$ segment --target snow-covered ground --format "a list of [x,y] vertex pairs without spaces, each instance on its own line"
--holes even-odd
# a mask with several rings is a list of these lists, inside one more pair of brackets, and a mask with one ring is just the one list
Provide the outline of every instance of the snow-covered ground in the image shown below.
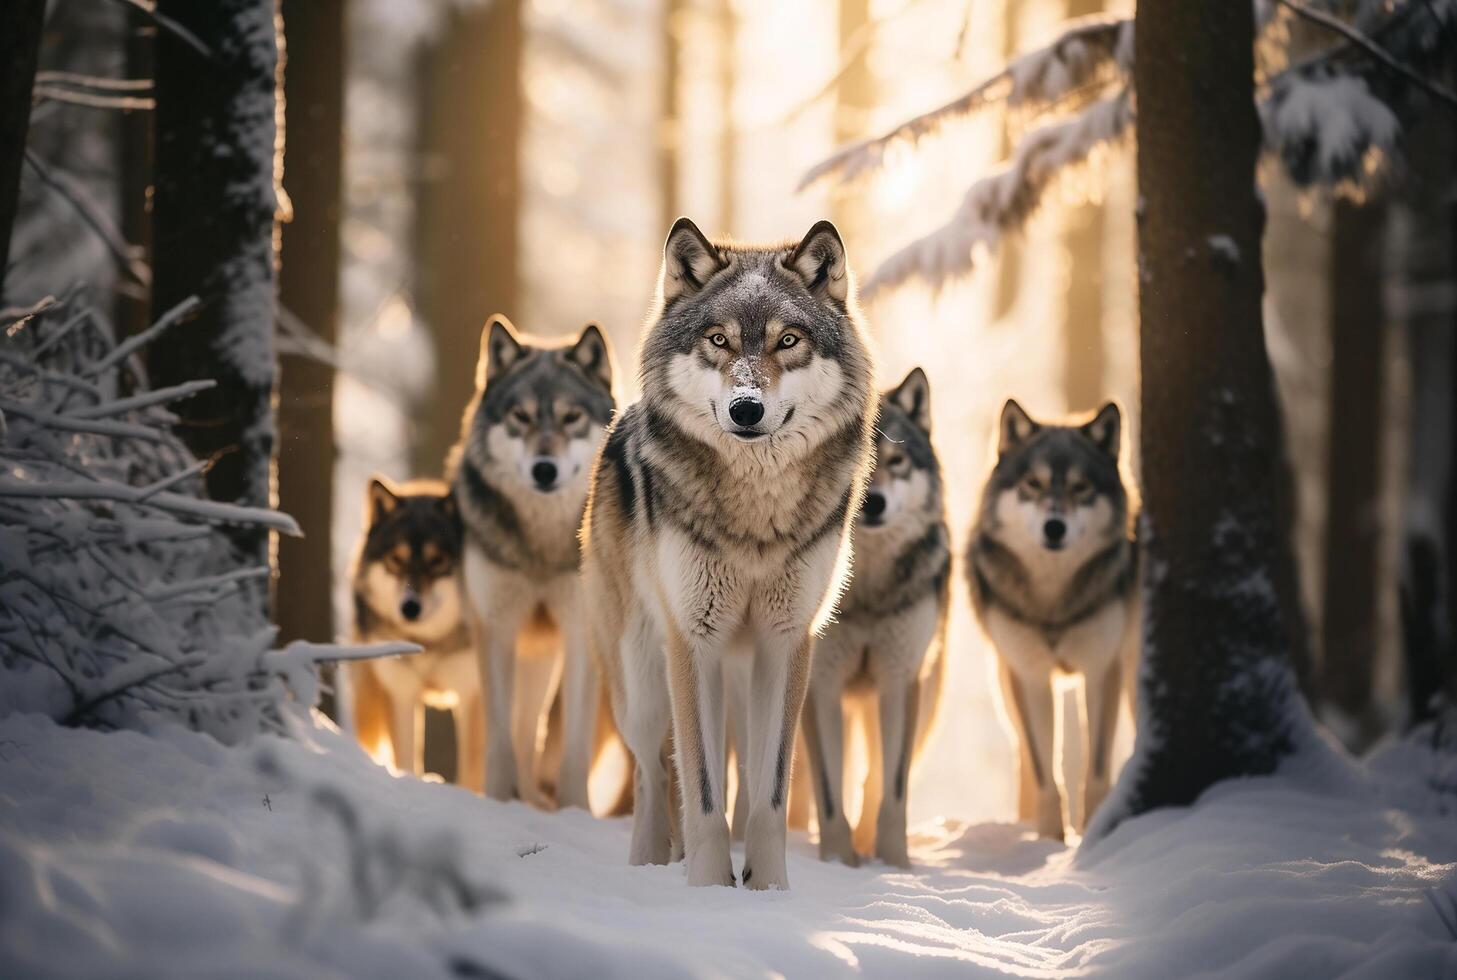
[[873,865],[856,870],[821,864],[803,834],[791,838],[790,893],[686,888],[681,867],[627,868],[628,822],[488,802],[451,787],[391,776],[338,734],[320,727],[297,741],[269,738],[235,749],[178,729],[150,735],[69,730],[35,715],[0,718],[0,976],[528,977],[1017,975],[1357,977],[1457,977],[1457,765],[1412,743],[1390,746],[1358,771],[1223,784],[1191,810],[1160,812],[1129,822],[1088,854],[1033,840],[1017,826],[939,821],[917,828],[910,873]]

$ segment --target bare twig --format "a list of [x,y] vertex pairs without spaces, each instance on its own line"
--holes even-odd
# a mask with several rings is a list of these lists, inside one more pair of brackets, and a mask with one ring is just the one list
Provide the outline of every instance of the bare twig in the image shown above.
[[1370,38],[1346,22],[1323,11],[1316,10],[1294,0],[1275,0],[1279,4],[1298,16],[1324,28],[1340,35],[1374,59],[1381,65],[1444,104],[1450,109],[1457,110],[1457,95],[1431,81],[1401,62]]
[[189,317],[201,307],[201,302],[197,296],[189,296],[161,316],[157,321],[147,328],[133,335],[118,345],[107,355],[88,368],[84,373],[88,376],[95,376],[113,367],[179,322]]
[[38,103],[46,100],[89,108],[128,111],[152,111],[155,107],[155,99],[145,96],[112,95],[78,91],[59,86],[37,85],[32,92],[33,100]]
[[107,500],[130,503],[147,503],[160,510],[209,521],[265,527],[290,536],[301,537],[302,533],[294,519],[278,511],[200,499],[167,492],[160,493],[111,481],[94,480],[65,483],[16,483],[0,480],[0,498],[59,498],[81,500]]
[[150,285],[151,277],[150,267],[138,257],[122,235],[81,186],[62,173],[55,171],[42,161],[34,152],[27,148],[24,152],[24,160],[32,168],[43,183],[69,203],[79,216],[101,239],[121,267],[141,285]]
[[155,85],[151,79],[116,79],[65,71],[46,70],[37,72],[35,78],[36,85],[60,85],[101,91],[142,93],[151,91]]
[[185,43],[205,58],[213,59],[213,51],[193,33],[171,18],[156,12],[156,3],[151,0],[120,0],[118,1],[139,11],[157,26]]
[[164,388],[157,389],[126,398],[117,399],[79,408],[67,413],[67,417],[90,419],[108,417],[172,402],[215,387],[216,381],[209,379],[199,379]]
[[27,418],[39,426],[60,431],[93,434],[158,442],[166,440],[165,432],[143,425],[106,419],[88,419],[65,415],[59,415],[8,400],[0,400],[0,410],[9,415]]

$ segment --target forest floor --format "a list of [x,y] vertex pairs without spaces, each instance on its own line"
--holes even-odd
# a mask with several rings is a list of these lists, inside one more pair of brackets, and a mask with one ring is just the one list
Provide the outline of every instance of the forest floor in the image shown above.
[[1320,977],[1457,977],[1457,765],[1415,741],[1386,745],[1364,764],[1223,784],[1189,810],[1157,812],[1128,822],[1087,854],[1033,838],[1018,825],[937,821],[915,828],[912,871],[821,864],[807,836],[791,835],[790,893],[686,888],[681,866],[627,868],[629,823],[484,801],[456,788],[393,776],[326,726],[233,749],[180,729],[147,735],[66,730],[36,715],[0,718],[0,976],[528,977],[1050,975]]

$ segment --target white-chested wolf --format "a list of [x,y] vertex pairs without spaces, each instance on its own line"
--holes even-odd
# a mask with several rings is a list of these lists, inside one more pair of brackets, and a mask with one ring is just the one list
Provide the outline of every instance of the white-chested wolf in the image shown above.
[[560,344],[521,337],[505,317],[497,315],[483,331],[476,394],[465,413],[461,441],[451,453],[452,486],[465,527],[464,581],[487,702],[485,792],[491,798],[539,801],[536,762],[541,719],[561,675],[565,747],[557,792],[557,804],[585,807],[599,692],[597,674],[587,651],[580,592],[578,532],[585,504],[590,466],[614,407],[611,357],[605,337],[596,325],[587,325],[576,338]]
[[667,237],[657,299],[641,349],[642,398],[615,422],[596,465],[584,529],[584,585],[592,615],[593,649],[605,668],[619,730],[635,757],[635,807],[630,859],[635,864],[667,862],[671,856],[669,782],[662,758],[670,728],[682,802],[682,833],[689,885],[734,884],[724,797],[725,717],[723,657],[750,656],[748,766],[749,800],[743,882],[751,888],[787,887],[784,811],[796,729],[809,673],[814,628],[828,616],[848,567],[850,516],[860,507],[869,467],[874,399],[872,366],[840,235],[829,222],[819,222],[801,241],[768,247],[710,241],[688,219],[679,219]]
[[1132,508],[1118,464],[1121,422],[1120,410],[1111,402],[1081,426],[1036,423],[1014,400],[1007,401],[1000,420],[997,463],[987,483],[970,545],[968,574],[973,602],[985,631],[997,650],[1005,707],[1020,742],[1019,816],[1034,821],[1039,835],[1063,838],[1063,807],[1054,775],[1054,678],[1061,674],[1081,674],[1087,760],[1082,812],[1084,824],[1105,797],[1109,786],[1110,752],[1124,680],[1133,677],[1139,609],[1137,581],[1138,559]]
[[[909,866],[906,829],[907,788],[912,760],[929,732],[939,698],[946,654],[944,643],[949,600],[950,549],[939,464],[930,439],[930,393],[925,374],[918,367],[881,398],[875,465],[864,504],[854,520],[854,574],[816,649],[803,723],[818,814],[821,858],[856,866],[858,848],[872,849],[876,858],[901,867]],[[845,809],[843,764],[846,723],[841,704],[847,705],[867,738],[867,757],[872,761],[854,842]]]

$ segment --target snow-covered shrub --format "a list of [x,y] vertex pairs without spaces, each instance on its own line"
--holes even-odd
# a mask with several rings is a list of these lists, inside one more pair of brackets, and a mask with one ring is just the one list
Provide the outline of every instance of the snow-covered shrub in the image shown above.
[[284,514],[206,500],[201,477],[207,462],[195,460],[171,430],[165,405],[211,386],[204,380],[150,391],[138,353],[198,307],[192,299],[169,311],[148,330],[118,342],[109,323],[77,293],[24,310],[0,312],[0,713],[38,711],[66,724],[118,728],[173,720],[230,742],[283,725],[282,705],[290,696],[284,673],[301,665],[304,658],[270,655],[274,633],[242,592],[267,587],[267,567],[240,567],[217,524],[246,524],[297,534],[296,524]]

